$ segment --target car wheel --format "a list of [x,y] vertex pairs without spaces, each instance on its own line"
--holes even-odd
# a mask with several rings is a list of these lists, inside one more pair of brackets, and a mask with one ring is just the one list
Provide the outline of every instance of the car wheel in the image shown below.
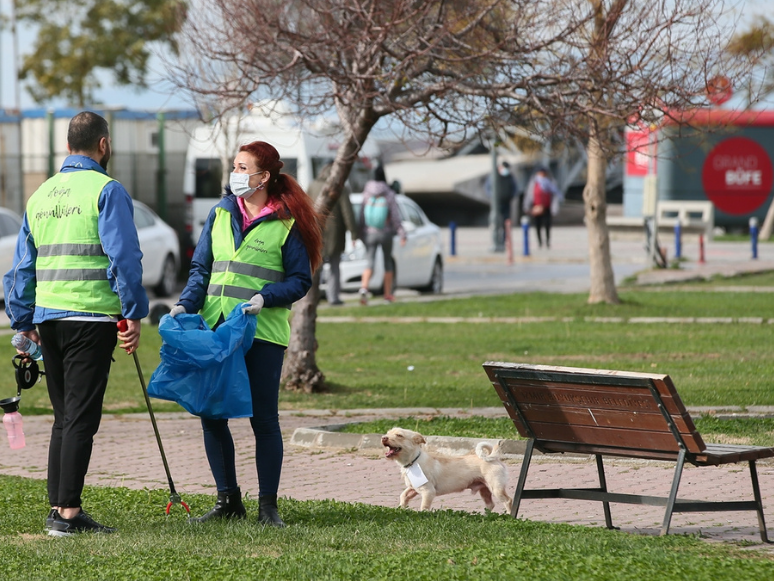
[[436,294],[441,294],[443,290],[443,266],[440,258],[436,258],[432,271],[430,280],[427,286],[420,288],[421,292]]
[[163,265],[161,278],[157,286],[153,289],[156,295],[160,297],[168,297],[174,292],[177,281],[177,271],[174,259],[170,254],[165,260]]

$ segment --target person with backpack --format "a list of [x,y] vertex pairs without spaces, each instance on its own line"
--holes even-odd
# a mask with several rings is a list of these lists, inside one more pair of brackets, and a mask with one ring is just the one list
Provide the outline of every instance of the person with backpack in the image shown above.
[[377,247],[382,246],[384,261],[384,299],[388,302],[393,302],[394,262],[392,256],[393,237],[398,233],[402,247],[406,242],[406,234],[402,226],[400,214],[395,193],[387,184],[384,169],[380,164],[373,171],[372,179],[365,184],[363,192],[363,198],[359,214],[360,237],[364,242],[366,247],[368,264],[362,275],[361,287],[359,293],[361,304],[368,305],[368,286],[374,269]]
[[557,214],[563,195],[545,167],[539,166],[528,185],[524,196],[523,209],[526,214],[531,216],[536,230],[539,247],[542,247],[541,229],[545,229],[546,248],[550,248],[550,232],[552,220],[552,216]]

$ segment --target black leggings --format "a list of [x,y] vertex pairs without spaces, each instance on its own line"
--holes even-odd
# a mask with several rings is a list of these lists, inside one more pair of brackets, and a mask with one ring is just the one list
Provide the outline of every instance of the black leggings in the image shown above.
[[541,228],[545,228],[545,235],[546,245],[550,247],[550,233],[552,218],[550,211],[545,211],[541,214],[533,217],[533,221],[537,236],[539,246],[542,246]]
[[[279,421],[278,400],[281,373],[285,350],[284,346],[255,340],[245,357],[252,397],[253,415],[250,422],[255,438],[255,460],[259,484],[259,496],[276,495],[278,490],[283,459],[283,444]],[[201,422],[203,430],[205,449],[218,492],[225,493],[235,492],[238,486],[235,447],[227,419],[209,419],[202,418]]]

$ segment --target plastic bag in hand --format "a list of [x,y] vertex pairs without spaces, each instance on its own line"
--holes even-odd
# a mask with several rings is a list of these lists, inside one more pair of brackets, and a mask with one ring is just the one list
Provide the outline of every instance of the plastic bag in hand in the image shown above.
[[256,317],[243,314],[243,303],[236,306],[221,325],[212,331],[199,314],[181,314],[174,317],[166,315],[160,319],[159,332],[163,341],[160,353],[161,362],[151,377],[147,389],[149,395],[156,398],[176,402],[193,415],[213,419],[252,417],[252,405],[249,382],[244,357],[252,345],[256,327]]

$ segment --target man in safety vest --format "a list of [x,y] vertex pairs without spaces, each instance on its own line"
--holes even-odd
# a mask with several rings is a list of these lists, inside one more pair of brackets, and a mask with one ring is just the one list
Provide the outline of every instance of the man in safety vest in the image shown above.
[[[12,269],[3,277],[6,311],[13,329],[41,345],[49,395],[54,412],[54,421],[50,440],[48,470],[48,495],[51,508],[45,524],[50,536],[66,536],[85,531],[105,533],[115,530],[94,521],[81,507],[81,495],[91,455],[93,439],[101,420],[103,399],[116,343],[129,354],[136,350],[140,335],[140,321],[149,311],[148,298],[142,286],[142,255],[134,222],[132,200],[123,186],[105,173],[111,150],[108,123],[101,116],[85,110],[70,121],[67,137],[68,155],[59,173],[46,181],[29,199],[18,239]],[[122,317],[129,323],[126,332],[117,334],[116,323]]]

